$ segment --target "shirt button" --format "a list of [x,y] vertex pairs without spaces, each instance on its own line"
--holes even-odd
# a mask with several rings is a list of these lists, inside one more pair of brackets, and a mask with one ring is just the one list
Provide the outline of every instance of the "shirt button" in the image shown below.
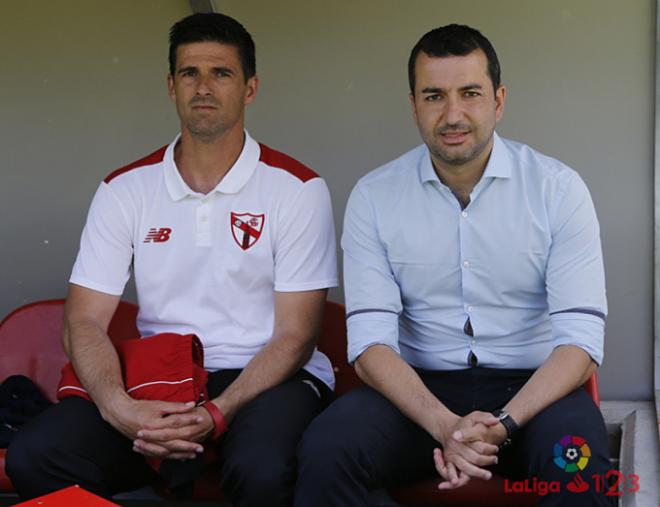
[[471,344],[473,347],[476,346],[476,341],[477,340],[473,339],[471,340]]
[[208,219],[208,217],[206,216],[202,216],[201,219],[202,222],[206,222]]
[[461,215],[463,218],[467,218],[468,216],[468,212],[464,211],[463,212],[462,210]]
[[463,262],[463,267],[468,268],[469,268],[471,264],[470,262],[466,260],[466,261]]
[[471,304],[470,306],[467,307],[467,312],[473,312],[474,308]]

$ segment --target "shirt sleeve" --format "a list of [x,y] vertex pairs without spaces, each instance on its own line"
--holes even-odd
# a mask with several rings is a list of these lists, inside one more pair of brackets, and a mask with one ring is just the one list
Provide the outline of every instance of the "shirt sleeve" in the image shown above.
[[133,252],[132,237],[128,219],[117,198],[113,194],[107,183],[101,183],[93,199],[82,235],[79,250],[69,282],[78,285],[112,295],[121,295],[129,278]]
[[377,228],[377,217],[369,196],[363,186],[358,184],[349,197],[345,216],[342,240],[344,267],[345,296],[347,307],[348,359],[352,364],[370,345],[385,344],[400,354],[398,342],[398,316],[402,309],[400,291],[393,274],[384,245],[380,239]]
[[598,222],[593,204],[587,188],[581,178],[572,170],[556,206],[551,215],[552,241],[546,271],[546,287],[552,327],[554,346],[570,344],[584,349],[599,366],[603,359],[605,321],[607,313],[604,270]]
[[335,232],[329,191],[324,181],[320,178],[315,178],[306,182],[278,221],[279,236],[276,241],[274,290],[281,292],[302,291],[333,287],[338,285]]

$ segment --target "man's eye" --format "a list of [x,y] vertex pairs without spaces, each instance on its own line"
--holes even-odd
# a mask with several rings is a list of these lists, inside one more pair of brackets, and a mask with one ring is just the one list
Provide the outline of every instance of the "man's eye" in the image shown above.
[[437,94],[432,94],[434,95],[430,95],[426,96],[424,100],[430,102],[435,102],[441,100],[441,95]]
[[182,74],[183,77],[191,77],[195,75],[195,71],[191,70],[187,70],[189,71],[183,71]]
[[464,95],[464,96],[472,98],[473,97],[479,97],[480,95],[478,92],[474,91],[466,91]]

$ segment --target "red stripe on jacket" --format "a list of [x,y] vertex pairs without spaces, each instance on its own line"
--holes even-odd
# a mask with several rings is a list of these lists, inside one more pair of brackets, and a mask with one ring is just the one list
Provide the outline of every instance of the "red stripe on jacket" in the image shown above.
[[260,156],[259,160],[267,165],[284,170],[295,176],[303,182],[319,177],[317,173],[295,159],[283,153],[273,149],[263,144],[259,143],[260,149]]
[[145,166],[156,164],[164,160],[164,155],[167,149],[168,145],[165,145],[149,155],[131,163],[110,173],[103,181],[107,184],[115,178],[134,169]]

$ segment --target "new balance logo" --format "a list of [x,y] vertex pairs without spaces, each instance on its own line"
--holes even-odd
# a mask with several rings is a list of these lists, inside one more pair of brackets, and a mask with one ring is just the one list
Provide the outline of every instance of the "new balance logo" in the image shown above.
[[155,243],[165,242],[169,240],[172,229],[170,228],[150,228],[149,231],[144,240],[144,243],[154,242]]

